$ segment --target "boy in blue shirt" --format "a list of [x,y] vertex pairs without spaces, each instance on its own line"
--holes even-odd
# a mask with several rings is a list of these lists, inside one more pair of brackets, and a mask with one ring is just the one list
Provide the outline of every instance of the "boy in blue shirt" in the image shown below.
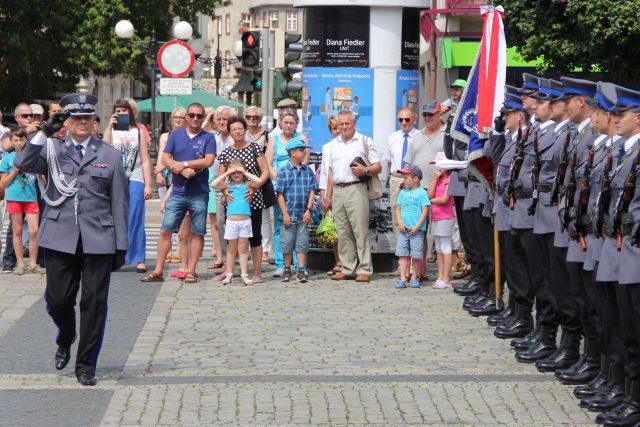
[[[44,273],[37,263],[38,247],[36,243],[40,213],[37,201],[36,184],[36,179],[35,175],[21,173],[14,165],[14,161],[17,152],[21,151],[27,140],[27,135],[24,128],[10,132],[11,143],[15,150],[5,155],[0,164],[0,187],[6,190],[7,211],[11,217],[13,228],[13,244],[17,262],[14,274],[21,275],[25,273]],[[24,257],[24,251],[22,242],[23,224],[23,214],[26,218],[29,231],[29,258],[30,264],[29,268],[25,270]]]
[[287,282],[291,280],[291,266],[293,258],[292,254],[295,249],[299,268],[297,274],[297,280],[303,283],[308,281],[308,274],[304,268],[309,244],[309,232],[308,225],[311,220],[311,210],[313,206],[315,191],[317,187],[315,175],[307,165],[302,164],[306,154],[307,146],[300,138],[293,138],[288,142],[286,149],[290,158],[286,165],[279,170],[275,187],[282,225],[280,229],[280,250],[283,254],[285,265],[285,269],[282,282]]
[[430,203],[428,192],[419,186],[423,175],[421,170],[417,165],[406,164],[404,169],[396,171],[403,175],[403,187],[396,202],[396,216],[398,220],[398,230],[396,254],[399,258],[400,274],[400,279],[394,288],[399,289],[405,288],[408,280],[409,260],[411,258],[412,275],[410,283],[411,288],[420,288],[419,277],[422,265],[424,240]]
[[[246,285],[254,284],[248,275],[249,240],[252,236],[251,209],[250,202],[245,199],[245,193],[249,187],[256,188],[261,187],[257,183],[260,178],[248,172],[243,161],[238,158],[230,162],[226,172],[212,181],[211,187],[220,190],[229,189],[233,200],[227,203],[225,230],[224,238],[227,242],[227,259],[225,273],[225,278],[221,281],[224,285],[232,282],[233,270],[235,263],[236,253],[239,253],[242,282]],[[249,181],[249,185],[245,182],[245,178]]]

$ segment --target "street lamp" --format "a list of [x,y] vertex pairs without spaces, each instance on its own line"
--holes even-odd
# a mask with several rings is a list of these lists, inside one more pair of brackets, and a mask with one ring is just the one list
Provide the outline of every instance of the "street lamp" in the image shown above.
[[[151,78],[151,116],[152,138],[155,144],[159,132],[156,115],[156,76],[158,71],[157,56],[159,44],[165,43],[156,39],[155,29],[153,28],[150,41],[146,42],[137,40],[132,41],[135,45],[140,46],[142,50],[150,56],[150,63],[146,70],[149,74]],[[131,41],[134,34],[135,29],[132,23],[127,20],[121,20],[115,24],[115,30],[116,36],[124,41]],[[173,34],[176,39],[187,40],[191,38],[193,33],[192,25],[185,21],[180,21],[173,27]]]

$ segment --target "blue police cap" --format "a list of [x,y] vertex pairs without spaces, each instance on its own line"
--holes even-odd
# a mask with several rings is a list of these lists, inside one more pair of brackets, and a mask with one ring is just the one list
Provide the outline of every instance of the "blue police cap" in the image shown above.
[[71,93],[73,94],[68,94],[61,98],[59,103],[65,113],[69,113],[70,116],[92,116],[96,114],[96,109],[97,99],[94,95],[83,93]]
[[586,102],[593,108],[608,111],[615,105],[617,97],[615,91],[615,87],[612,83],[604,82],[597,82],[597,91],[594,98],[587,98]]
[[565,77],[561,77],[561,81],[564,86],[563,99],[567,99],[573,96],[581,96],[594,98],[597,88],[597,83],[588,80]]
[[524,110],[524,109],[520,95],[513,94],[507,93],[505,96],[505,100],[503,106],[500,111],[502,113],[506,113],[516,111],[520,111]]
[[538,100],[546,101],[551,99],[548,98],[550,86],[549,80],[545,78],[540,77],[538,80],[538,90],[528,95]]
[[552,97],[551,101],[554,101],[561,100],[563,96],[564,90],[564,86],[561,81],[556,80],[552,79],[548,79],[550,85],[549,90],[551,98]]
[[537,76],[527,73],[523,73],[522,76],[523,80],[523,84],[519,91],[522,95],[530,95],[539,89],[538,78]]
[[517,87],[510,85],[505,85],[505,94],[510,94],[519,95],[520,93],[520,89]]
[[299,148],[304,148],[306,149],[307,147],[304,141],[303,141],[299,138],[293,138],[287,143],[286,148],[287,152],[288,151]]
[[616,99],[614,104],[610,110],[613,113],[621,112],[630,109],[634,112],[640,112],[640,92],[636,91],[617,85],[613,85],[613,89],[615,93]]

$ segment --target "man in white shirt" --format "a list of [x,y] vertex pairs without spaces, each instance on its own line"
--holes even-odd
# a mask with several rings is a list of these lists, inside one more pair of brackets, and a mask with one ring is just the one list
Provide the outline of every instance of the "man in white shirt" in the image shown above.
[[[331,200],[330,206],[333,205],[333,217],[336,224],[339,238],[339,257],[343,266],[342,271],[335,274],[331,279],[336,280],[354,279],[359,282],[369,282],[373,271],[368,233],[369,225],[369,200],[366,180],[368,176],[377,176],[381,170],[380,160],[374,143],[372,139],[355,131],[356,121],[354,113],[350,110],[342,110],[337,116],[340,135],[328,143],[330,145],[327,151],[328,156],[329,176],[328,181],[333,184],[327,189],[327,199]],[[361,160],[368,160],[369,166],[360,165]],[[368,157],[365,151],[365,143],[368,151]]]
[[404,158],[415,134],[418,130],[414,127],[417,119],[415,112],[409,108],[401,108],[398,112],[398,122],[401,128],[389,136],[387,145],[383,157],[383,163],[388,167],[389,179],[389,183],[390,203],[392,207],[392,219],[393,223],[394,235],[397,234],[397,224],[396,211],[393,207],[396,203],[400,190],[400,186],[403,181],[402,175],[397,173],[398,170],[404,168]]

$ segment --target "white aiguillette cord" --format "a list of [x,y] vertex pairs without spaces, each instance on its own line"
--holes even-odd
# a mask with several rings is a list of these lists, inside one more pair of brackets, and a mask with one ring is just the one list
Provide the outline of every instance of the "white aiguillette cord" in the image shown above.
[[[55,207],[59,206],[69,197],[74,197],[74,210],[77,225],[78,219],[77,212],[78,208],[77,189],[77,179],[73,179],[70,183],[67,183],[64,174],[61,170],[55,148],[55,144],[52,139],[47,138],[46,144],[46,156],[49,169],[49,177],[45,186],[42,181],[42,177],[39,177],[38,182],[42,197],[48,205]],[[52,181],[60,196],[57,200],[50,199],[48,195],[48,188]]]

